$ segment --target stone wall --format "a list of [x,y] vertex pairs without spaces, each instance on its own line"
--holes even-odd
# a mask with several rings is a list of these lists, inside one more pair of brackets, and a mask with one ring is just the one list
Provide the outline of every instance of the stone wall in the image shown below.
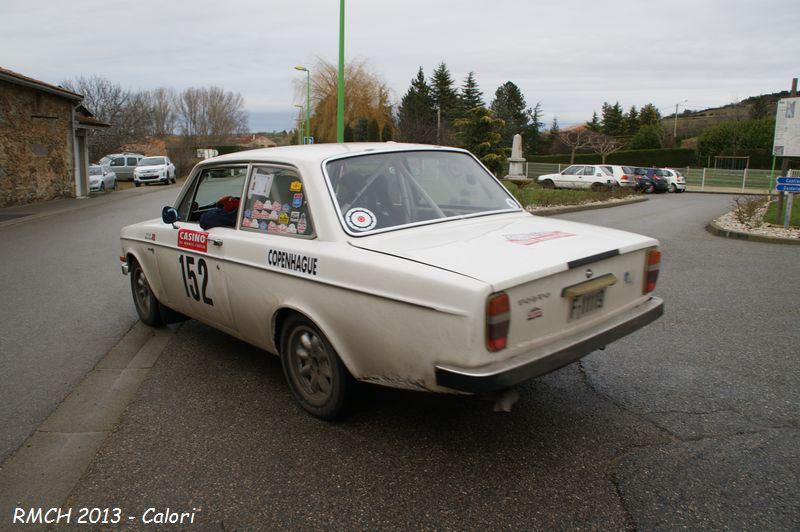
[[73,104],[70,100],[22,86],[0,81],[0,207],[34,202],[75,195],[75,187],[72,124],[71,120]]

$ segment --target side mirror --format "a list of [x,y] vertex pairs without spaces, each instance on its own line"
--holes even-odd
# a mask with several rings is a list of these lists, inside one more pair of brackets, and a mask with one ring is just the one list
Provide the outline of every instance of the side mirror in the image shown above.
[[165,206],[162,210],[162,219],[163,223],[173,225],[173,227],[177,227],[173,224],[178,220],[178,214],[177,210],[173,207],[169,206]]

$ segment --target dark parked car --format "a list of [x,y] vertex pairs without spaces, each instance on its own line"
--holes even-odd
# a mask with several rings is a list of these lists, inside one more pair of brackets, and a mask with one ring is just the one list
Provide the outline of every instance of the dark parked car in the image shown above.
[[634,169],[637,190],[641,190],[646,193],[661,192],[666,192],[669,188],[669,182],[667,178],[657,174],[656,169],[652,168],[638,167]]

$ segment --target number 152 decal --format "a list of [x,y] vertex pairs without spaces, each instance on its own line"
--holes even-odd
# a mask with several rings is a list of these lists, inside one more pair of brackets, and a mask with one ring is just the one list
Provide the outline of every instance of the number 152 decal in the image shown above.
[[197,258],[195,271],[195,257],[180,255],[179,258],[183,282],[187,297],[191,297],[196,301],[200,301],[213,307],[213,301],[209,294],[209,272],[207,264],[204,258]]

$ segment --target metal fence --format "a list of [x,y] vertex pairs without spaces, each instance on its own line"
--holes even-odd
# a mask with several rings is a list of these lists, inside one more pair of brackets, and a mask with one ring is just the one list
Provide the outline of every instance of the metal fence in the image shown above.
[[[711,168],[699,168],[688,167],[684,168],[676,168],[685,176],[688,190],[706,192],[725,192],[759,194],[766,194],[775,187],[775,179],[781,174],[777,168],[773,174],[772,170],[754,169],[730,170]],[[527,162],[525,166],[525,173],[528,178],[534,180],[544,174],[558,173],[570,165],[564,164]],[[800,176],[800,170],[792,170],[789,175]],[[508,174],[506,166],[504,174]]]

